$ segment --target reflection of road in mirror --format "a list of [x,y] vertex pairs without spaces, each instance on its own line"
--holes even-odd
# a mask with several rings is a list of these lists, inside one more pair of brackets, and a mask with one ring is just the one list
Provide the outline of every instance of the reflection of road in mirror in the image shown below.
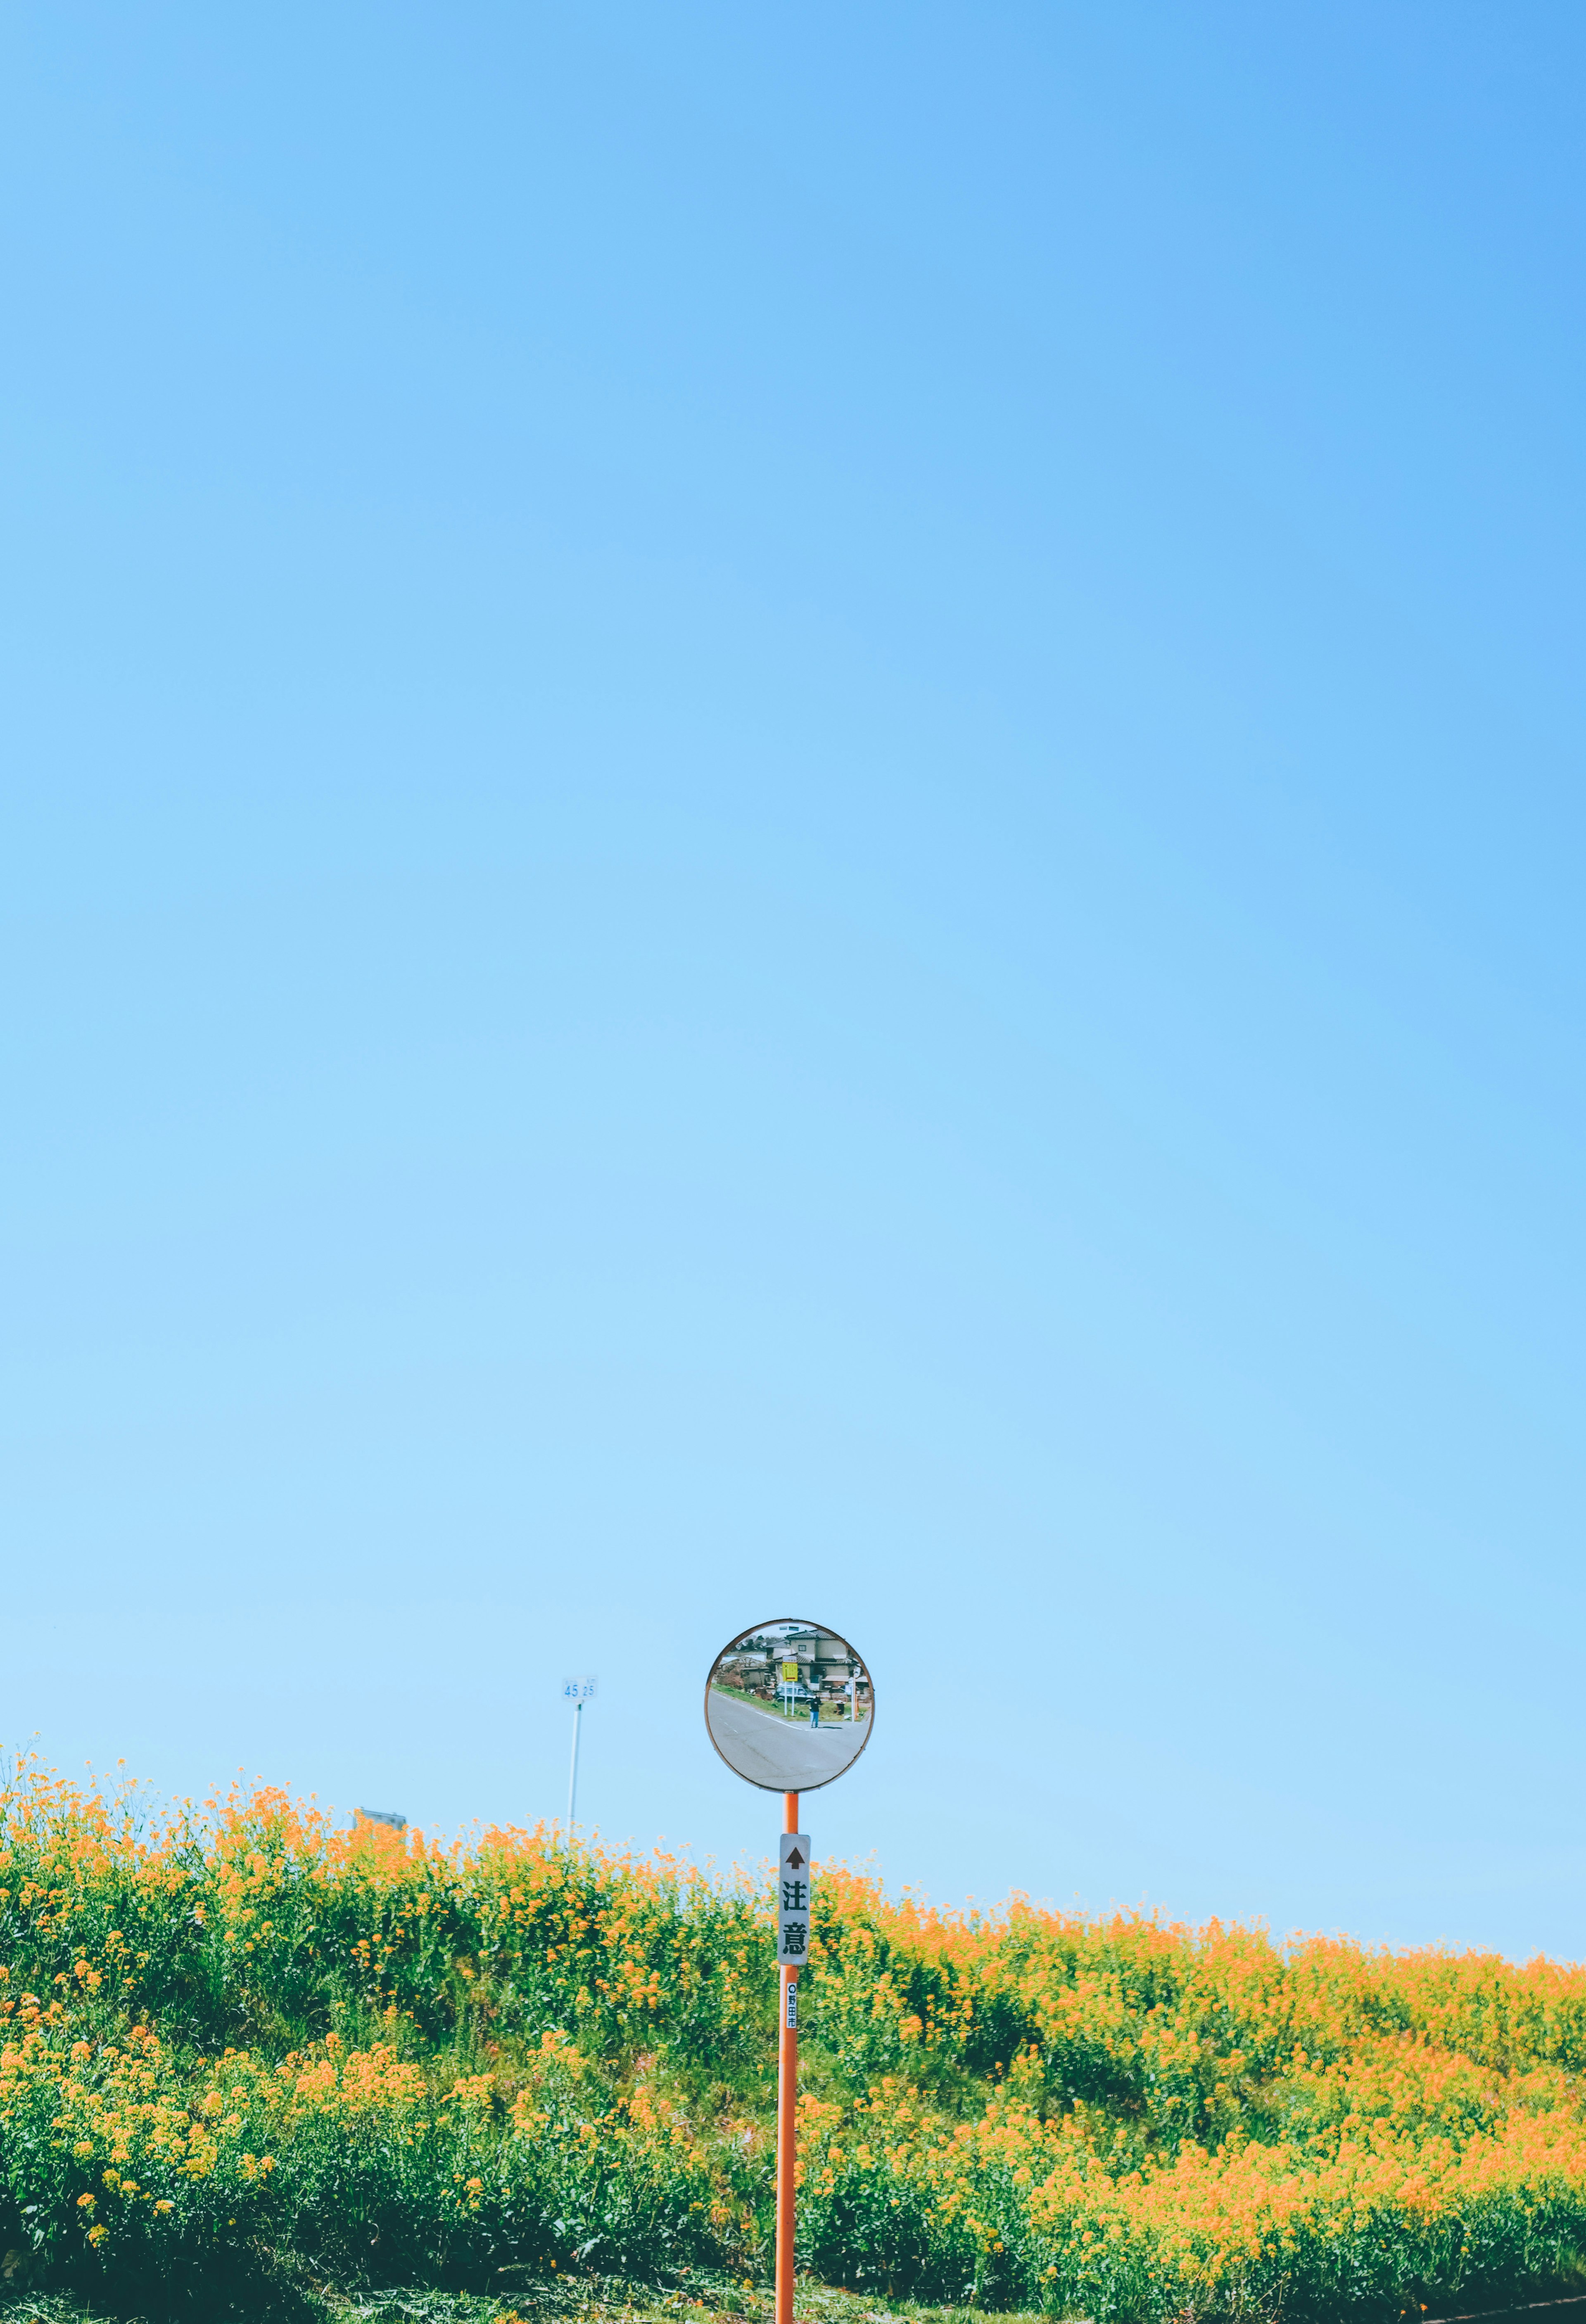
[[841,1636],[816,1624],[783,1618],[742,1635],[717,1656],[707,1683],[705,1713],[713,1742],[731,1766],[746,1780],[769,1789],[815,1789],[842,1773],[863,1751],[873,1723],[873,1698],[869,1673],[853,1647]]
[[813,1789],[842,1771],[863,1744],[867,1723],[862,1720],[857,1729],[848,1722],[812,1729],[806,1720],[785,1720],[778,1713],[713,1688],[707,1711],[711,1732],[724,1756],[738,1772],[772,1789]]

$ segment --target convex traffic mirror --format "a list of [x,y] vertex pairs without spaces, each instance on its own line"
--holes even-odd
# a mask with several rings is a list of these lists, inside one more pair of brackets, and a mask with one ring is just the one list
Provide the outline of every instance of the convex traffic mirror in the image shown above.
[[857,1652],[840,1634],[810,1621],[781,1618],[735,1637],[718,1655],[710,1671],[705,1694],[705,1719],[714,1746],[734,1772],[759,1787],[783,1793],[817,1789],[847,1770],[866,1746],[874,1724],[874,1696],[870,1674]]

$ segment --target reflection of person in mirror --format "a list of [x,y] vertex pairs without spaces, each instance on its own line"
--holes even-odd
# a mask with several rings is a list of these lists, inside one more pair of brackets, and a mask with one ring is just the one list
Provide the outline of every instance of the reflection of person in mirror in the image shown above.
[[820,1721],[820,1707],[818,1696],[812,1700],[810,1711],[809,1722],[811,1729],[818,1729]]

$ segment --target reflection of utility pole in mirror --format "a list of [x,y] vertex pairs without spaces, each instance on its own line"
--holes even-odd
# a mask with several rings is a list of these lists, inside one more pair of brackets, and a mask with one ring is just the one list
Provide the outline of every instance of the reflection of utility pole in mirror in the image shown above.
[[561,1690],[562,1698],[573,1702],[573,1729],[568,1794],[567,1828],[570,1838],[576,1824],[576,1793],[582,1714],[586,1702],[594,1698],[596,1692],[596,1681],[594,1676],[586,1675],[563,1680]]
[[[783,1794],[784,1815],[778,1868],[777,1920],[779,1981],[775,2324],[793,2324],[796,2188],[798,1976],[814,1936],[814,1887],[808,1836],[798,1831],[799,1791],[822,1787],[847,1770],[867,1745],[874,1722],[873,1688],[864,1663],[841,1636],[813,1623],[781,1618],[742,1634],[719,1653],[707,1677],[705,1705],[707,1730],[718,1753],[746,1782]],[[807,1724],[797,1717],[802,1703],[809,1706]]]

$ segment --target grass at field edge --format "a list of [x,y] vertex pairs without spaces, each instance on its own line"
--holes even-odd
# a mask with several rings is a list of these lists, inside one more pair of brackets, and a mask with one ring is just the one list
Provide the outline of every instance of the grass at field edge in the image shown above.
[[[497,2295],[399,2287],[355,2293],[309,2284],[289,2305],[202,2312],[197,2302],[142,2314],[67,2292],[0,2289],[0,2324],[170,2324],[173,2315],[191,2319],[191,2324],[220,2324],[221,2316],[246,2318],[246,2324],[770,2324],[773,2310],[770,2292],[712,2277],[666,2289],[618,2279],[526,2279]],[[909,2301],[879,2303],[877,2298],[817,2285],[800,2285],[796,2297],[795,2324],[1052,2324],[1052,2319],[1001,2310],[994,2317],[972,2309],[934,2307]]]
[[[289,2306],[202,2310],[195,2301],[180,2310],[141,2312],[60,2292],[34,2292],[0,2285],[0,2324],[169,2324],[178,2315],[193,2324],[217,2324],[246,2315],[247,2324],[771,2324],[773,2302],[769,2290],[705,2276],[669,2289],[618,2278],[527,2278],[517,2289],[497,2294],[443,2292],[420,2287],[394,2287],[358,2293],[310,2284]],[[1055,2324],[1050,2316],[893,2301],[816,2284],[800,2284],[796,2297],[795,2324]],[[1511,2308],[1467,2311],[1461,2317],[1420,2316],[1415,2324],[1576,2324],[1586,2309],[1586,2294],[1576,2292],[1522,2301]]]

